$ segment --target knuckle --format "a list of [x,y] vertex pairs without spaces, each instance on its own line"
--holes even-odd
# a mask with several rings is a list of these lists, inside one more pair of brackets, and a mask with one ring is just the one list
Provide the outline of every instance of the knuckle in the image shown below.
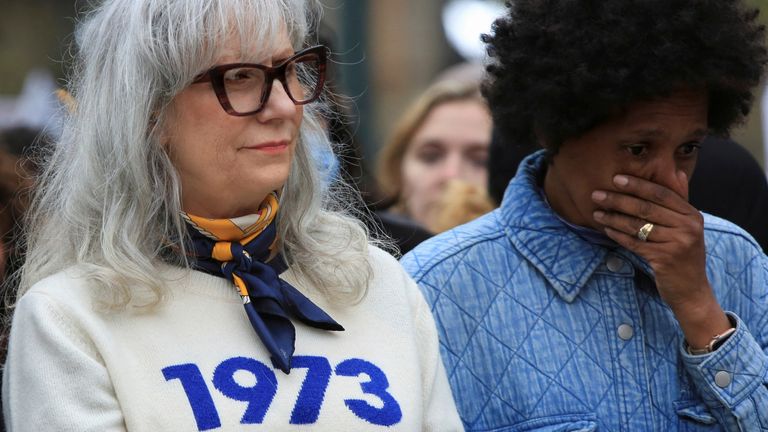
[[651,214],[653,207],[651,203],[647,201],[641,201],[638,206],[637,210],[637,214],[640,218],[645,219],[647,219]]
[[692,233],[686,233],[688,234],[678,236],[677,241],[673,245],[673,250],[675,254],[683,254],[689,251],[696,246],[698,237]]
[[669,190],[663,187],[655,187],[653,190],[653,196],[654,200],[658,202],[662,202],[666,201],[669,196],[670,192]]
[[703,218],[699,217],[693,218],[688,219],[688,230],[692,233],[697,234],[703,233],[704,229],[704,223]]
[[690,248],[690,242],[687,237],[683,237],[685,238],[680,239],[670,247],[670,252],[672,256],[677,256],[683,253]]
[[693,224],[693,229],[695,233],[700,234],[698,233],[703,233],[704,229],[704,224],[699,222],[697,222]]

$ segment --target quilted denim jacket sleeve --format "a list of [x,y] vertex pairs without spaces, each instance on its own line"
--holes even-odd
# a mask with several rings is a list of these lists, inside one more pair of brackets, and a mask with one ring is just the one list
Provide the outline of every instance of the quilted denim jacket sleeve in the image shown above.
[[702,398],[722,426],[728,431],[768,431],[768,260],[753,240],[725,221],[706,215],[708,260],[708,276],[721,304],[727,309],[731,319],[737,323],[737,330],[716,352],[706,355],[694,356],[687,354],[681,343],[679,349],[686,368]]

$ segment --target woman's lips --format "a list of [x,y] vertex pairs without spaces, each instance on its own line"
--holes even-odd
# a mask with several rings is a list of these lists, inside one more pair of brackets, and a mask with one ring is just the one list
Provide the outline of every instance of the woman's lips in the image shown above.
[[254,145],[245,146],[244,149],[251,150],[255,150],[264,152],[269,153],[279,153],[287,150],[289,145],[289,141],[285,140],[281,141],[271,141],[258,144]]

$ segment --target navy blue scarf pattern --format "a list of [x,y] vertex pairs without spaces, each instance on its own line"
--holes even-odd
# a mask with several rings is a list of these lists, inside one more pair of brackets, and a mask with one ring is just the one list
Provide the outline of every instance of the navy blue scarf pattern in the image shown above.
[[343,327],[294,287],[277,276],[288,268],[281,254],[275,253],[277,196],[273,193],[267,198],[269,202],[256,217],[256,222],[244,228],[237,220],[219,220],[202,218],[187,214],[182,214],[187,221],[189,235],[191,239],[192,264],[195,269],[227,279],[234,284],[241,296],[247,316],[258,336],[270,354],[274,365],[288,375],[291,368],[291,362],[295,347],[295,329],[290,319],[292,317],[310,326],[324,330],[343,331]]

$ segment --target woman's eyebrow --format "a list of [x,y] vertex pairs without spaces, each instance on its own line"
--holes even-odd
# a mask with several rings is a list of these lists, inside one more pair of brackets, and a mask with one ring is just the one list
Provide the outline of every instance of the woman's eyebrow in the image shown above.
[[645,128],[643,129],[637,129],[630,132],[630,134],[634,137],[645,139],[651,139],[663,137],[665,134],[663,131],[657,128]]
[[291,49],[286,49],[284,50],[279,52],[274,55],[273,55],[272,59],[273,63],[278,63],[283,61],[291,57],[296,54],[295,50]]
[[710,133],[709,129],[703,128],[699,128],[701,129],[697,129],[689,134],[688,137],[691,138],[702,138],[709,134]]
[[[660,129],[656,128],[645,128],[641,129],[637,129],[632,131],[627,134],[633,138],[640,139],[654,139],[661,138],[667,135],[667,133]],[[689,133],[686,137],[693,138],[699,138],[708,134],[709,133],[708,129],[704,128],[697,128]]]

